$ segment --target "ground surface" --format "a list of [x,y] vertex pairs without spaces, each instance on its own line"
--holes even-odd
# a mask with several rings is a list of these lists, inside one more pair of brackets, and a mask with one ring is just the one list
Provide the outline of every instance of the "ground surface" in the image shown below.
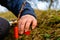
[[[37,16],[38,23],[37,28],[36,28],[33,30],[32,30],[30,35],[28,36],[27,36],[23,34],[21,39],[20,37],[19,40],[60,40],[60,11],[51,10],[45,11],[35,10],[35,12]],[[12,16],[14,15],[10,13],[12,12],[6,12],[6,15],[5,13],[1,14],[0,15],[1,17],[5,18],[10,21],[17,18],[14,16]],[[10,32],[6,38],[4,39],[7,40],[14,40],[13,35],[13,28],[11,28]]]

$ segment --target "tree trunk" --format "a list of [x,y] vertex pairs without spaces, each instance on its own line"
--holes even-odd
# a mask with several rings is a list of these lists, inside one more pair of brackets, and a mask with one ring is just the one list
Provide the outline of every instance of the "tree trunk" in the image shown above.
[[50,2],[49,9],[50,9],[53,2],[53,0],[50,0]]

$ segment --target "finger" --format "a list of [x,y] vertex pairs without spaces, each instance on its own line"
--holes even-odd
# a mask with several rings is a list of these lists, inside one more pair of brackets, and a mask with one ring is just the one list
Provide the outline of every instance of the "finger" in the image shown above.
[[19,29],[21,35],[22,34],[24,33],[24,28],[26,21],[26,19],[22,19],[21,23],[20,24],[20,31]]
[[25,28],[25,31],[26,33],[29,29],[31,22],[33,21],[29,19],[30,20],[27,20]]
[[18,27],[19,29],[18,30],[20,35],[21,24],[22,20],[20,19],[18,22]]
[[32,23],[32,29],[33,29],[37,26],[37,22],[35,18]]

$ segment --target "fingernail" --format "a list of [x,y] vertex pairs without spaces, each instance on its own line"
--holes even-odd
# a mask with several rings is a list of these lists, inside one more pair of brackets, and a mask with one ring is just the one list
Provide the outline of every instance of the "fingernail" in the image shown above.
[[25,30],[26,33],[28,30]]
[[20,32],[20,34],[23,34],[23,32]]
[[32,26],[32,30],[33,29],[36,27]]

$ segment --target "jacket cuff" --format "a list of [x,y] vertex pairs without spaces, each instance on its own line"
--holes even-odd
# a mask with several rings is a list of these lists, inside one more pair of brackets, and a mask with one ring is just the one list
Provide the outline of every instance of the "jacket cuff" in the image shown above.
[[34,16],[36,19],[36,16],[34,12],[33,11],[25,10],[21,13],[20,17],[21,17],[28,14]]

